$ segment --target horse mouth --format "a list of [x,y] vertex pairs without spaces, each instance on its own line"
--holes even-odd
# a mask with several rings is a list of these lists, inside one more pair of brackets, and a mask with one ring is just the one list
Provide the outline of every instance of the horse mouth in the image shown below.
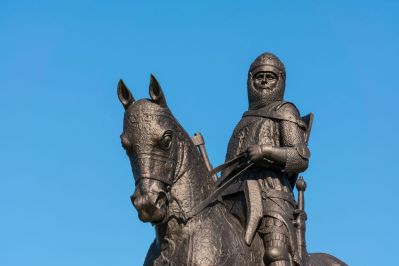
[[165,193],[161,192],[159,193],[151,193],[143,195],[136,196],[136,192],[131,198],[132,203],[138,212],[139,219],[143,222],[160,223],[163,221],[166,215],[166,197]]

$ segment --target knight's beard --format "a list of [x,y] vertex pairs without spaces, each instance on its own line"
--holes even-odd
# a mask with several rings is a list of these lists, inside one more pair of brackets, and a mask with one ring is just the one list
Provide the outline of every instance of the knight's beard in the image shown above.
[[256,88],[256,90],[262,93],[262,91],[266,90],[267,91],[274,91],[272,90],[276,89],[276,87],[272,88],[269,86],[261,86],[258,88]]
[[283,93],[281,90],[283,89],[278,86],[277,86],[272,89],[268,88],[264,88],[256,89],[256,88],[252,86],[248,91],[249,95],[249,109],[257,109],[263,106],[267,105],[272,102],[281,101],[283,98]]

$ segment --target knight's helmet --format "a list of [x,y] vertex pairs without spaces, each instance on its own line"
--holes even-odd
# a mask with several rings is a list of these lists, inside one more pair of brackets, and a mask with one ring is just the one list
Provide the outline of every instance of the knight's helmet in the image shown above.
[[[285,80],[286,76],[285,67],[278,57],[271,53],[267,52],[257,57],[251,65],[248,74],[248,78],[247,85],[248,91],[249,109],[256,109],[271,102],[279,101],[283,100],[284,93],[285,89]],[[260,91],[255,88],[253,82],[256,73],[261,72],[266,72],[266,71],[275,73],[278,78],[277,85],[275,89],[271,91],[265,90]]]

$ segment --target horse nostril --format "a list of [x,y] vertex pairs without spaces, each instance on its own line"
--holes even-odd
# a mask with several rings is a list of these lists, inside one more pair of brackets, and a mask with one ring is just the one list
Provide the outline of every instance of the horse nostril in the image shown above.
[[160,192],[158,195],[157,200],[156,198],[155,206],[159,208],[160,208],[165,204],[167,200],[167,196],[164,192]]
[[134,206],[135,207],[137,208],[137,202],[138,204],[137,200],[137,196],[134,194],[130,197],[131,201],[131,202]]

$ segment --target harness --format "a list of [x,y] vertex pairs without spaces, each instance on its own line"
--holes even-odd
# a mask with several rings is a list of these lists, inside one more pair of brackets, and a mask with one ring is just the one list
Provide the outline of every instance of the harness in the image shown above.
[[[135,181],[136,185],[143,179],[150,179],[158,181],[167,185],[166,197],[170,202],[175,201],[178,206],[183,217],[183,222],[185,223],[200,213],[211,204],[218,201],[219,198],[225,190],[241,176],[247,170],[255,164],[246,160],[248,154],[244,153],[235,158],[220,165],[212,170],[209,174],[212,176],[228,168],[232,169],[224,178],[222,184],[218,184],[218,188],[211,193],[207,198],[193,207],[191,211],[185,212],[181,206],[180,202],[171,194],[171,187],[180,179],[183,174],[183,172],[177,176],[176,173],[180,173],[184,156],[184,151],[182,142],[179,142],[177,163],[174,174],[175,178],[171,181],[161,177],[146,175],[142,175]],[[157,158],[165,162],[169,161],[174,162],[172,159],[162,156],[162,158]],[[168,214],[162,222],[166,222],[170,218],[176,216]],[[148,154],[139,154],[137,158],[148,158]]]
[[242,155],[219,166],[210,172],[211,175],[213,175],[235,164],[236,164],[236,168],[225,177],[223,183],[204,200],[194,207],[187,215],[187,221],[193,217],[198,214],[202,211],[212,203],[217,201],[224,191],[233,183],[247,170],[255,164],[248,161],[241,164],[240,165],[240,161],[248,155],[243,154]]
[[[207,198],[192,208],[192,210],[186,213],[181,209],[184,216],[184,223],[185,223],[200,213],[205,209],[211,204],[218,201],[223,192],[243,174],[247,170],[255,164],[245,160],[248,154],[244,153],[237,157],[220,165],[212,170],[209,174],[212,176],[221,171],[227,168],[231,168],[231,167],[235,166],[233,170],[224,178],[224,182],[218,185],[218,188],[211,193]],[[181,208],[179,204],[177,205]]]
[[[145,159],[149,159],[165,163],[166,164],[175,164],[179,163],[179,160],[177,161],[161,154],[156,153],[152,152],[154,153],[140,153],[136,155],[137,160]],[[170,186],[171,186],[175,183],[166,178],[161,176],[155,176],[152,174],[144,172],[135,180],[135,185],[136,185],[143,179],[149,179],[159,181],[166,184]]]

